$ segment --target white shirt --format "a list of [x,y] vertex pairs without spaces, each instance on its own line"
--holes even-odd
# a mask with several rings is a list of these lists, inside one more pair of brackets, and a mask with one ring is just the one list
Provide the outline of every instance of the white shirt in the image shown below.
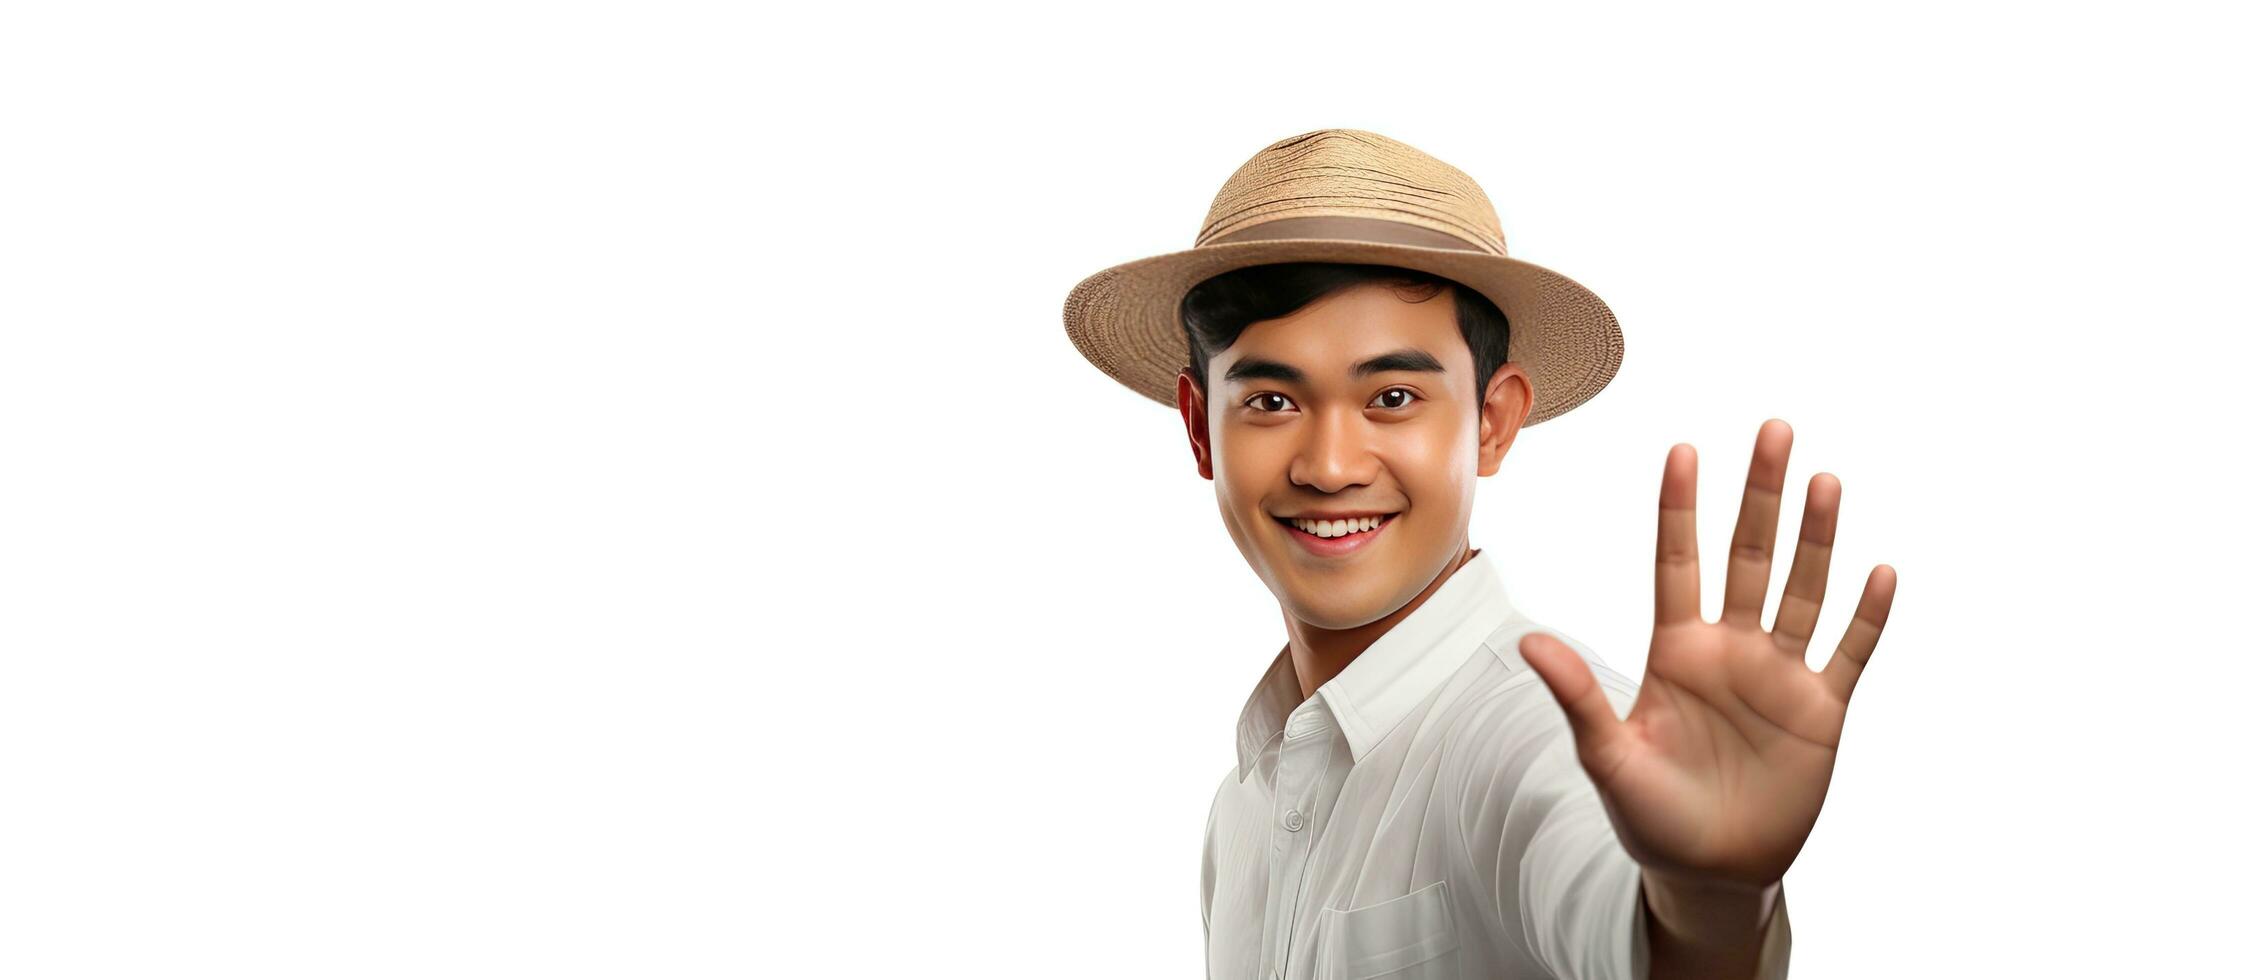
[[[1570,727],[1547,686],[1519,656],[1517,642],[1526,632],[1551,632],[1583,655],[1620,717],[1627,717],[1638,687],[1572,637],[1529,620],[1511,606],[1486,551],[1473,556],[1425,601],[1304,702],[1289,655],[1282,648],[1245,704],[1237,725],[1237,763],[1219,787],[1207,818],[1201,889],[1207,975],[1213,980],[1424,980],[1472,977],[1618,980],[1647,977],[1649,911],[1641,900],[1640,867],[1620,844],[1593,784],[1579,763]],[[1782,980],[1789,968],[1789,918],[1780,890],[1760,961],[1760,978]]]

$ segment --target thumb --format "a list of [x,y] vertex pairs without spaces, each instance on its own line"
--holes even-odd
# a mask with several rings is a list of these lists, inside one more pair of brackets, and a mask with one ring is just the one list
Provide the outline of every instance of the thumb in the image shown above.
[[1626,732],[1588,666],[1577,652],[1549,633],[1531,633],[1520,638],[1519,649],[1526,662],[1542,678],[1564,712],[1573,731],[1578,755],[1584,768],[1600,785],[1614,772],[1626,755]]

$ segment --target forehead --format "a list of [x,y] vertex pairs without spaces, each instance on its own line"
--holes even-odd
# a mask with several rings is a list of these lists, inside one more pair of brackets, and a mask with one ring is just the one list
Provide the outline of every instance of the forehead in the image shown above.
[[1358,361],[1401,348],[1417,348],[1435,356],[1454,374],[1461,370],[1468,374],[1470,353],[1459,331],[1453,293],[1446,291],[1423,300],[1423,288],[1400,292],[1382,284],[1358,284],[1326,295],[1286,317],[1255,322],[1244,329],[1232,345],[1209,361],[1210,383],[1224,384],[1223,368],[1243,358],[1274,360],[1299,368],[1313,381],[1345,381],[1350,367]]

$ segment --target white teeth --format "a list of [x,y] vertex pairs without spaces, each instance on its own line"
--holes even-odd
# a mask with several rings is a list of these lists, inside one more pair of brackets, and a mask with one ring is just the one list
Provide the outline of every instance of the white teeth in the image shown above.
[[1365,518],[1354,518],[1337,521],[1292,519],[1288,522],[1304,532],[1327,538],[1337,537],[1374,529],[1380,526],[1381,518],[1374,516]]

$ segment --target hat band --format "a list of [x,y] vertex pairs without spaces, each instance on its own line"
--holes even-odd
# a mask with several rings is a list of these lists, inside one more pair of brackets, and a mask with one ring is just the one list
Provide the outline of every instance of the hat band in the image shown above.
[[1501,249],[1492,250],[1449,234],[1409,223],[1371,217],[1326,215],[1283,218],[1259,223],[1204,240],[1198,246],[1278,239],[1337,239],[1409,246],[1503,254]]

